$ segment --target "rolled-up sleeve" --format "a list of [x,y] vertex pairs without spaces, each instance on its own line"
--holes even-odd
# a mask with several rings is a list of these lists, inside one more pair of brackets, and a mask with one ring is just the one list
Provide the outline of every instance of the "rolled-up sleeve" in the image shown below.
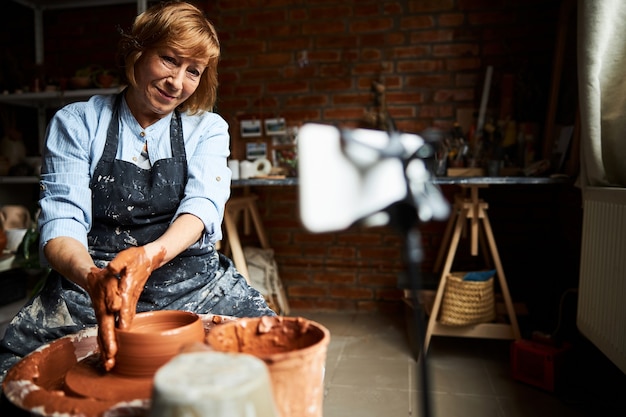
[[230,139],[228,131],[228,124],[219,115],[212,113],[205,113],[203,118],[189,119],[201,121],[198,123],[184,123],[185,138],[188,163],[188,180],[185,190],[185,195],[177,211],[177,216],[183,213],[190,213],[201,219],[205,226],[205,233],[198,244],[202,246],[214,243],[222,238],[221,224],[224,216],[224,209],[226,202],[230,196],[230,189],[232,173],[227,165],[227,159],[230,153]]
[[53,238],[61,236],[71,237],[83,243],[87,248],[87,234],[90,228],[92,218],[90,182],[90,157],[88,145],[90,133],[84,119],[85,115],[81,112],[73,111],[76,107],[69,107],[58,111],[49,124],[46,137],[46,149],[44,153],[40,185],[40,198],[39,202],[41,209],[39,220],[42,246]]

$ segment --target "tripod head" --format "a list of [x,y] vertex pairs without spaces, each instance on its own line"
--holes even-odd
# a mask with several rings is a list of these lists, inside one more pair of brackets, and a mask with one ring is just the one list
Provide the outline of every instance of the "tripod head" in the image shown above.
[[327,232],[345,229],[358,221],[369,226],[387,224],[395,220],[390,217],[398,211],[389,208],[398,204],[408,205],[413,208],[418,219],[423,222],[433,219],[446,219],[449,213],[449,206],[437,187],[432,183],[424,159],[432,155],[432,146],[419,135],[366,129],[339,129],[330,125],[309,123],[300,128],[298,136],[298,161],[300,192],[300,212],[303,225],[311,232]]

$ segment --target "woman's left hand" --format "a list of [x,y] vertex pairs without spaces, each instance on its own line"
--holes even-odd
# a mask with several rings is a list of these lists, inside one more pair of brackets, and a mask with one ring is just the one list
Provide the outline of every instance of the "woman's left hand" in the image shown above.
[[119,328],[124,329],[129,328],[136,313],[136,308],[138,300],[151,273],[155,269],[162,263],[166,252],[164,247],[154,257],[149,258],[144,247],[131,247],[120,252],[109,264],[107,268],[110,273],[120,277],[118,289],[122,302],[119,312]]

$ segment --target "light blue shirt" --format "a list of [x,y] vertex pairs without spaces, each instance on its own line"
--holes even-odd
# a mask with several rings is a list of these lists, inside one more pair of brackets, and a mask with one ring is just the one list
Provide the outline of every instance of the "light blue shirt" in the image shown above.
[[[40,202],[41,211],[39,222],[42,246],[53,238],[63,236],[72,237],[87,246],[87,236],[93,220],[90,181],[104,148],[115,96],[95,95],[87,101],[69,104],[58,111],[48,124],[40,184]],[[191,248],[201,248],[213,244],[222,238],[221,226],[225,204],[230,195],[231,172],[227,166],[227,158],[230,154],[228,125],[222,117],[214,113],[205,112],[197,115],[181,114],[185,147],[188,164],[188,178],[183,197],[174,218],[183,213],[191,213],[204,221],[205,234]],[[149,160],[152,165],[158,160],[171,157],[170,130],[171,113],[144,130],[138,123],[123,99],[120,107],[119,142],[116,158],[141,165],[143,146],[147,143]]]

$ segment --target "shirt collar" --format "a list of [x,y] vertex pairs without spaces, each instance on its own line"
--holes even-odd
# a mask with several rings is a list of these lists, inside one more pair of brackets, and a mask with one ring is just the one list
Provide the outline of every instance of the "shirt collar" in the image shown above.
[[168,114],[155,123],[146,128],[147,129],[142,128],[133,115],[128,106],[125,97],[123,98],[119,111],[120,117],[120,121],[125,124],[132,129],[133,132],[140,133],[140,132],[153,133],[158,132],[166,128],[169,128],[171,120],[173,116],[173,112]]

